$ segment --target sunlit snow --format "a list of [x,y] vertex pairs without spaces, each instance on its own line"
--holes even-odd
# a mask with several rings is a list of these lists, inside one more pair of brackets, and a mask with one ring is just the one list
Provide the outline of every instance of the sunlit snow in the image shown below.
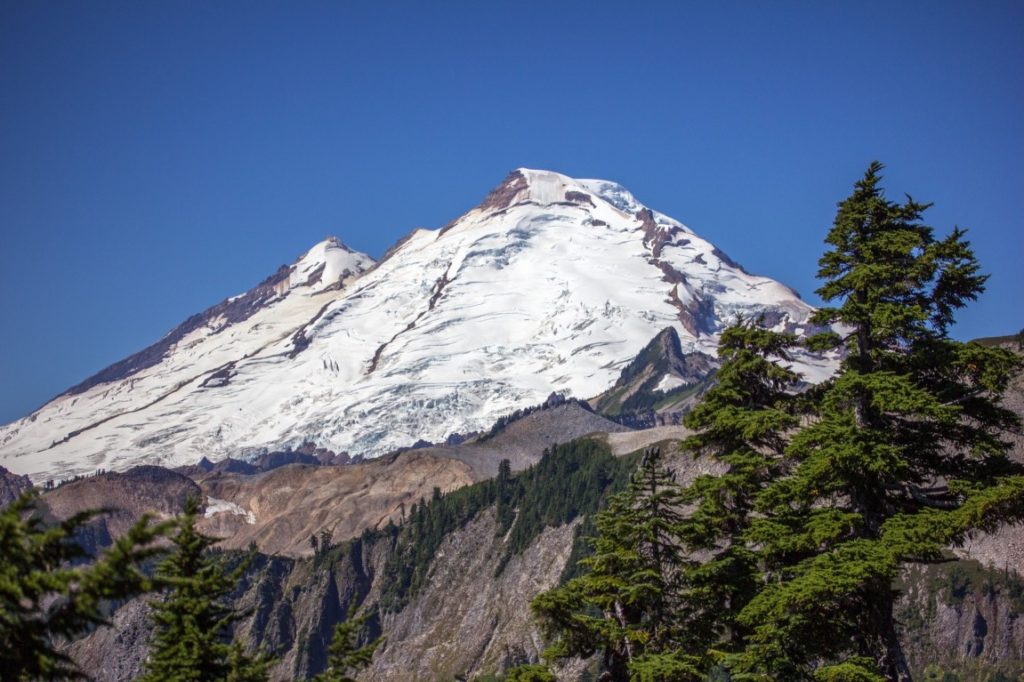
[[[656,260],[638,217],[644,206],[618,184],[597,180],[576,180],[552,172],[520,170],[527,182],[505,207],[475,208],[444,230],[418,230],[378,265],[329,238],[298,259],[278,298],[241,324],[197,330],[181,341],[163,361],[124,380],[58,398],[26,418],[0,429],[0,463],[18,473],[58,478],[102,468],[118,470],[144,462],[174,465],[300,446],[306,440],[338,452],[375,456],[422,439],[440,441],[449,435],[487,428],[497,417],[544,400],[552,392],[588,398],[608,389],[624,366],[658,331],[674,325],[686,350],[716,354],[717,331],[740,315],[773,312],[780,328],[804,323],[812,309],[787,287],[736,268],[709,243],[669,217],[653,212],[658,229],[668,235]],[[692,332],[683,321],[679,306],[701,306],[711,315],[712,333]],[[805,359],[796,367],[813,381],[827,376],[832,363]],[[665,267],[683,273],[683,283],[667,281]],[[588,201],[567,201],[567,192],[586,194]]]

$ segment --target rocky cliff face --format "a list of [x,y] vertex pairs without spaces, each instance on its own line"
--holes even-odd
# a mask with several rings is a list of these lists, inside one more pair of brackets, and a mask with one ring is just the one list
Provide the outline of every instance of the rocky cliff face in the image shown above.
[[495,571],[503,552],[503,537],[496,535],[497,527],[493,510],[488,511],[446,539],[438,551],[432,566],[429,585],[398,613],[385,616],[381,624],[389,638],[360,679],[395,682],[470,679],[483,673],[495,673],[524,662],[536,662],[545,646],[530,616],[529,601],[533,596],[556,585],[571,551],[576,522],[545,530],[525,552],[512,558],[497,577]]
[[685,412],[689,410],[713,379],[713,372],[718,364],[716,358],[702,352],[684,353],[679,336],[674,328],[669,327],[662,331],[624,368],[615,384],[608,390],[590,401],[596,411],[632,428],[646,428],[658,425],[678,424]]
[[924,680],[929,669],[958,675],[959,680],[984,680],[999,672],[1011,680],[1024,673],[1024,577],[1006,567],[986,567],[975,561],[958,561],[949,564],[914,566],[907,570],[902,581],[903,593],[897,607],[897,616],[901,624],[905,651],[912,669]]
[[[495,521],[492,509],[446,538],[432,566],[430,583],[405,608],[374,621],[373,632],[385,631],[389,636],[360,680],[431,681],[498,671],[522,662],[536,661],[544,645],[529,615],[529,598],[556,584],[571,550],[575,523],[544,531],[525,552],[509,561],[499,578],[494,578],[494,569],[502,550],[502,539],[495,536]],[[389,552],[387,542],[357,540],[316,559],[297,560],[260,555],[247,572],[236,594],[236,605],[253,613],[237,625],[238,635],[255,647],[275,651],[279,657],[271,678],[281,681],[303,679],[323,669],[332,632],[353,602],[371,609],[380,597],[382,568]],[[127,682],[138,676],[146,655],[149,632],[147,600],[139,598],[120,607],[112,618],[113,627],[102,627],[71,645],[67,651],[99,682]]]
[[28,476],[14,474],[1,466],[0,469],[0,509],[14,501],[24,491],[31,487],[32,484]]

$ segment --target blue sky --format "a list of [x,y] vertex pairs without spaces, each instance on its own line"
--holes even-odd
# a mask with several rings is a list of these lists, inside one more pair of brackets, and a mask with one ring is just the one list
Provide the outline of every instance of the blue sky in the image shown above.
[[935,201],[927,217],[940,233],[964,225],[990,278],[988,293],[960,316],[959,338],[1013,332],[1024,326],[1021,205],[1024,181],[1024,4],[1018,2],[468,2],[464,3],[80,2],[0,2],[0,339],[0,423],[19,417],[102,367],[152,342],[190,314],[249,287],[329,233],[376,257],[413,227],[439,227],[474,204],[513,167],[526,166],[619,181],[649,205],[686,223],[752,271],[776,277],[814,303],[816,261],[836,205],[873,158],[884,161],[889,196]]

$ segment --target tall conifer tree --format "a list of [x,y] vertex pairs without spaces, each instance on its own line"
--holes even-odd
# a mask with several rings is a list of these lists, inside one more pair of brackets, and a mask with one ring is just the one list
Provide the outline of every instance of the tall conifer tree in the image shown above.
[[784,470],[783,454],[787,433],[799,425],[794,406],[799,377],[788,365],[797,342],[796,336],[765,330],[760,323],[741,322],[722,332],[718,353],[722,363],[715,384],[683,421],[694,433],[682,445],[696,457],[712,457],[724,471],[698,476],[685,490],[684,499],[694,506],[680,525],[679,534],[685,548],[703,561],[690,563],[683,572],[684,591],[678,607],[685,620],[691,646],[707,666],[716,664],[724,651],[737,651],[743,647],[748,630],[737,623],[737,616],[758,591],[762,582],[760,558],[745,538],[759,493]]
[[985,280],[961,229],[940,240],[921,219],[928,206],[908,199],[900,205],[886,199],[880,185],[882,165],[874,163],[839,208],[819,270],[821,298],[834,305],[820,309],[814,320],[838,330],[811,340],[817,349],[837,348],[846,353],[838,375],[814,392],[813,408],[786,451],[792,469],[758,496],[760,513],[748,535],[771,570],[765,587],[740,614],[739,622],[752,630],[748,648],[730,661],[737,680],[910,680],[893,615],[893,582],[904,563],[940,560],[948,543],[961,541],[969,532],[1024,518],[1024,476],[1008,458],[1004,433],[1019,426],[1013,414],[999,405],[999,398],[1018,363],[1010,352],[952,340],[947,336],[955,312],[982,292]]

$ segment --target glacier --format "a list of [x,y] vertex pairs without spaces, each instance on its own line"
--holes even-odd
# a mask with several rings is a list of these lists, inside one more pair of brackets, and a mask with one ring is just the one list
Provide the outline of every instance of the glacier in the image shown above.
[[[660,329],[675,326],[684,350],[715,355],[718,333],[738,317],[760,316],[775,328],[804,333],[813,308],[782,283],[749,273],[685,225],[640,203],[629,191],[614,182],[573,178],[549,171],[517,169],[473,209],[440,229],[416,229],[377,262],[329,237],[257,289],[225,300],[135,358],[106,370],[17,421],[0,428],[0,464],[41,481],[146,463],[169,466],[311,446],[372,458],[423,439],[439,443],[452,434],[485,430],[497,417],[544,401],[552,392],[585,399],[608,389],[622,368]],[[807,381],[820,381],[832,371],[830,360],[805,356],[796,365]]]

